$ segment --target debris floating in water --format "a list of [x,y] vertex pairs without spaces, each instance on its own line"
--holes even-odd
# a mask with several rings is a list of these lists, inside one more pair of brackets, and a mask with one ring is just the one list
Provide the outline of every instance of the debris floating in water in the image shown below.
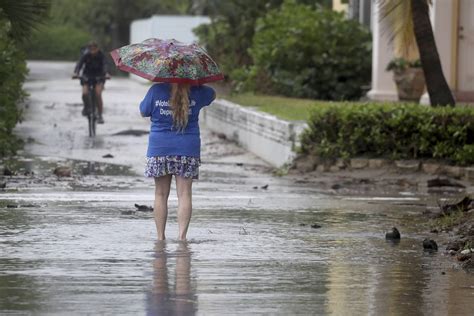
[[61,177],[71,177],[72,175],[72,169],[71,167],[63,166],[58,166],[60,167],[56,167],[53,172],[56,176]]
[[440,216],[450,215],[452,213],[456,211],[460,211],[465,212],[469,211],[470,209],[474,209],[474,200],[470,198],[470,197],[466,195],[461,199],[454,200],[450,202],[444,202],[443,204],[439,203],[439,206],[441,210],[441,212]]
[[424,250],[432,251],[436,251],[438,250],[438,246],[436,242],[434,240],[430,239],[424,239],[423,242],[423,246]]
[[10,170],[7,166],[6,168],[5,166],[3,174],[5,176],[12,176],[14,175],[14,171]]
[[137,211],[144,212],[153,212],[153,207],[145,205],[134,204],[135,208],[136,206]]
[[241,227],[239,230],[239,235],[249,235],[249,232],[244,228],[246,227]]
[[399,230],[395,227],[393,227],[391,232],[386,233],[385,238],[388,240],[399,240],[401,237]]
[[437,177],[427,181],[427,185],[429,188],[434,187],[452,187],[465,188],[465,184],[464,186],[463,184],[445,177]]

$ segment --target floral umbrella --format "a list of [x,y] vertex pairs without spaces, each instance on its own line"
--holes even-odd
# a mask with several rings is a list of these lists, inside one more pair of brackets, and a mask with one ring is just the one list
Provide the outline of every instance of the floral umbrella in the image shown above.
[[114,50],[110,53],[116,65],[120,70],[132,73],[152,81],[159,82],[185,83],[197,85],[209,82],[221,80],[224,78],[217,65],[211,58],[203,48],[196,44],[186,44],[173,39],[171,40],[164,40],[152,38],[139,43],[128,45]]

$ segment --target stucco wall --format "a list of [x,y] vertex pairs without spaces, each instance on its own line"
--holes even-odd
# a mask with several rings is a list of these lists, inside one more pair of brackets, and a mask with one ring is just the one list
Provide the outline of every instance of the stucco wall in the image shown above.
[[294,147],[299,146],[299,138],[306,125],[305,123],[284,121],[274,116],[235,104],[226,100],[218,99],[210,106],[204,109],[201,118],[201,122],[214,132],[222,133],[229,139],[236,141],[239,145],[253,153],[272,165],[276,167],[280,167],[289,162],[295,157]]
[[146,39],[151,38],[174,39],[187,43],[190,43],[198,39],[192,30],[196,27],[202,24],[210,23],[210,19],[205,16],[188,16],[156,15],[146,19],[135,20],[131,23],[130,30],[130,38],[132,43],[140,42]]

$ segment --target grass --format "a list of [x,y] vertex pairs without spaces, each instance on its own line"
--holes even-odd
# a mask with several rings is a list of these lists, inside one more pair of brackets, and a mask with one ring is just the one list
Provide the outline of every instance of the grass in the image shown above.
[[309,116],[310,108],[321,102],[315,100],[283,97],[279,96],[257,95],[250,93],[244,93],[242,94],[228,95],[224,96],[225,99],[243,106],[248,106],[253,107],[260,111],[272,114],[284,120],[299,121],[306,121]]
[[[243,106],[256,108],[257,110],[271,114],[285,120],[294,121],[306,121],[309,117],[311,108],[320,105],[338,103],[345,103],[343,102],[314,100],[310,99],[293,98],[280,96],[254,94],[250,92],[237,94],[233,94],[221,88],[220,91],[220,95],[225,99]],[[377,103],[384,104],[399,103],[397,102],[384,102],[370,101],[371,104]],[[458,104],[457,107],[472,107],[472,104]],[[362,103],[357,101],[353,101],[349,103]]]
[[452,229],[453,227],[458,225],[466,221],[466,215],[462,210],[458,210],[451,213],[450,215],[446,215],[436,219],[431,220],[430,223],[431,228],[435,228],[441,231],[445,230],[448,231]]

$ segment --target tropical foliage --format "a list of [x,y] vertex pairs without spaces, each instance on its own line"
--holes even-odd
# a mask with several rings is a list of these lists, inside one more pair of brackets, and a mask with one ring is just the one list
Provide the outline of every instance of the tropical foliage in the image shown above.
[[23,40],[29,37],[32,30],[36,28],[41,21],[46,17],[50,6],[50,1],[46,0],[33,0],[11,1],[1,0],[0,5],[1,13],[6,22],[10,24],[9,31],[9,35],[16,40]]
[[[430,0],[378,0],[379,9],[381,10],[382,20],[392,35],[395,45],[395,52],[398,56],[413,60],[418,58],[418,53],[423,70],[430,99],[432,105],[455,105],[455,101],[446,80],[442,70],[440,58],[437,50],[432,27],[429,15],[429,5],[433,2]],[[418,51],[416,52],[414,42]]]
[[12,1],[1,1],[0,4],[0,111],[0,157],[12,154],[18,149],[20,142],[13,134],[13,129],[21,117],[21,112],[17,106],[27,94],[21,89],[27,73],[25,55],[22,50],[18,48],[18,42],[27,39],[32,29],[35,28],[44,16],[48,9],[48,3],[45,1],[29,1],[25,0],[16,2]]

